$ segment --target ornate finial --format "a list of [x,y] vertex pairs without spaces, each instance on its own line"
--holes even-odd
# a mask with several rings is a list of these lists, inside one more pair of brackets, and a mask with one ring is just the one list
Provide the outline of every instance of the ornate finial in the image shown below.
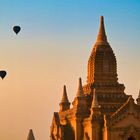
[[79,84],[77,93],[77,97],[81,97],[84,96],[83,88],[82,85],[82,81],[80,77],[79,79]]
[[27,140],[35,140],[34,133],[33,135],[33,130],[31,129],[30,128]]
[[64,85],[63,90],[63,95],[61,101],[62,102],[69,102],[66,89],[66,85]]
[[98,103],[96,93],[96,89],[94,89],[93,94],[92,107],[93,108],[99,108],[100,107]]
[[100,42],[104,43],[102,42],[107,43],[107,39],[104,26],[104,19],[102,15],[100,18],[100,26],[97,38],[97,43],[99,42],[102,43]]

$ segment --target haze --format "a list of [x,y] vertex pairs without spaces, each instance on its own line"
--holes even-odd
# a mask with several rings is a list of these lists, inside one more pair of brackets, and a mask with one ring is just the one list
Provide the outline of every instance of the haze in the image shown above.
[[[86,83],[87,69],[87,65],[88,59],[97,35],[100,15],[103,15],[105,19],[105,23],[108,40],[117,58],[118,74],[119,82],[124,84],[126,88],[125,91],[128,94],[132,94],[134,98],[137,98],[140,86],[140,38],[139,40],[140,32],[139,28],[140,22],[140,0],[129,1],[131,0],[93,0],[29,0],[0,0],[0,69],[4,69],[7,70],[8,74],[4,80],[0,80],[0,139],[3,140],[26,140],[30,128],[33,129],[36,140],[49,140],[49,131],[53,113],[59,109],[59,104],[62,94],[62,88],[65,83],[67,86],[67,90],[70,101],[72,101],[77,91],[78,78],[82,77],[83,84]],[[21,31],[17,36],[12,30],[14,25],[21,25]]]

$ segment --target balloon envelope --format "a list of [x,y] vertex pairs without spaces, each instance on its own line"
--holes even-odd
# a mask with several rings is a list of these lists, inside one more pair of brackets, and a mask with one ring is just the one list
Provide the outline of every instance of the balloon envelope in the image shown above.
[[3,70],[0,71],[0,76],[2,79],[6,76],[7,72]]
[[14,25],[13,30],[17,35],[21,29],[21,27],[19,26],[15,26]]

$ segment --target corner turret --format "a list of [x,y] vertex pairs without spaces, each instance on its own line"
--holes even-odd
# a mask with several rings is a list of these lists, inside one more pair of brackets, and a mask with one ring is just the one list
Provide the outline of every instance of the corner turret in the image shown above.
[[60,104],[59,102],[60,108],[60,112],[63,111],[68,110],[70,107],[70,103],[68,99],[66,88],[66,86],[64,84],[63,90],[63,94]]
[[83,87],[82,86],[82,82],[81,78],[79,78],[78,89],[76,96],[72,104],[73,104],[73,107],[75,111],[76,116],[83,117],[87,114],[84,113],[87,111],[87,104],[86,100],[87,102],[86,97],[84,94]]

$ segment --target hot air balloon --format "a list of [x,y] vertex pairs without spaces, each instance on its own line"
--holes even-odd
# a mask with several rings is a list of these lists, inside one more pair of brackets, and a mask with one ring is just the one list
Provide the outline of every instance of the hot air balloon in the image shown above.
[[13,29],[13,31],[17,34],[20,32],[21,28],[20,26],[14,26]]
[[1,70],[0,72],[0,76],[2,79],[6,76],[7,72],[5,70]]

